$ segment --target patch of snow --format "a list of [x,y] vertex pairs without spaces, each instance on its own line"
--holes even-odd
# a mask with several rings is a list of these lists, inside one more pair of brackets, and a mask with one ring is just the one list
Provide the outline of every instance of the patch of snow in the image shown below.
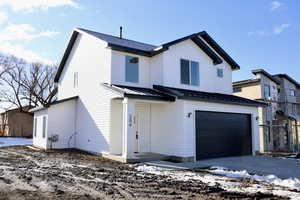
[[4,137],[0,137],[0,147],[17,146],[32,145],[32,139],[22,138],[16,138]]
[[[267,176],[266,177],[255,175],[251,175],[246,171],[230,171],[223,167],[214,167],[213,169],[209,170],[210,174],[204,174],[195,172],[187,171],[174,170],[153,166],[144,165],[136,166],[136,170],[144,174],[146,173],[149,174],[167,176],[170,178],[180,181],[199,181],[208,185],[209,186],[218,186],[227,191],[233,192],[250,193],[255,193],[259,192],[268,194],[269,193],[280,196],[290,197],[291,199],[300,200],[300,188],[298,187],[292,192],[291,187],[293,188],[298,185],[299,180],[289,179],[282,180],[273,175]],[[243,184],[243,182],[234,180],[231,178],[251,178],[257,180],[258,183],[254,183],[247,185]],[[213,172],[220,172],[218,174]],[[216,176],[221,175],[223,176]]]
[[136,170],[141,172],[148,173],[156,174],[158,171],[158,174],[160,174],[159,172],[167,170],[159,167],[153,166],[141,165],[137,167]]
[[283,186],[284,187],[288,187],[294,189],[300,189],[300,180],[296,178],[282,179],[281,179],[274,175],[262,176],[257,175],[253,175],[249,174],[246,170],[240,171],[233,171],[223,167],[214,166],[210,168],[213,170],[211,172],[215,174],[221,175],[233,178],[248,178],[253,179],[257,181],[262,182],[262,181],[271,183],[275,185]]

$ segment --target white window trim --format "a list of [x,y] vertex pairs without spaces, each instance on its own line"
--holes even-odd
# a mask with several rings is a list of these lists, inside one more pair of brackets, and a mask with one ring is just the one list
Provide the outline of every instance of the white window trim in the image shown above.
[[77,88],[78,86],[78,72],[74,72],[73,77],[73,88]]

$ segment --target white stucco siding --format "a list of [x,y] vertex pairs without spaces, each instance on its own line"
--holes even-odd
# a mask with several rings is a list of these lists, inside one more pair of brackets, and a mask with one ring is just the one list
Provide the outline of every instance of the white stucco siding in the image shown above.
[[173,103],[159,104],[151,104],[150,113],[151,111],[151,152],[154,152],[169,155],[185,157],[187,154],[185,142],[185,138],[183,126],[184,115],[183,112],[183,101],[178,101]]
[[[253,155],[256,151],[260,151],[263,147],[263,143],[260,142],[261,138],[259,133],[257,117],[258,115],[258,111],[256,107],[252,107],[235,105],[221,104],[204,102],[188,101],[184,101],[184,130],[181,134],[184,134],[185,140],[186,150],[185,154],[189,156],[196,156],[195,149],[195,111],[199,110],[201,111],[224,112],[230,113],[234,113],[251,114],[252,128],[252,145]],[[189,118],[187,117],[188,113],[192,113],[192,116]]]
[[[110,82],[110,74],[111,50],[107,48],[107,43],[93,37],[83,34],[79,34],[73,46],[73,48],[69,56],[65,65],[59,81],[58,96],[58,100],[63,99],[78,95],[80,94],[80,90],[84,90],[85,83],[94,84],[98,84],[101,82]],[[78,74],[78,86],[74,88],[74,74],[76,71]],[[90,73],[90,77],[84,74]]]
[[[201,91],[221,93],[232,94],[232,71],[230,66],[225,62],[218,65],[214,65],[212,61],[195,43],[190,40],[188,40],[170,47],[169,49],[163,53],[163,85],[167,86],[188,89]],[[181,84],[180,75],[180,59],[186,59],[199,62],[200,82],[199,86],[193,86],[189,85]],[[224,76],[225,77],[221,78],[217,77],[217,69],[222,67]]]
[[58,135],[58,141],[52,143],[48,140],[48,147],[55,149],[75,148],[74,140],[75,141],[75,135],[76,112],[77,100],[74,99],[50,106],[48,109],[48,138],[54,136],[54,135]]
[[[44,138],[43,135],[43,118],[45,115],[48,119],[48,110],[46,109],[42,109],[44,110],[36,111],[34,114],[34,124],[36,119],[37,124],[36,125],[36,137],[34,133],[33,134],[33,145],[40,148],[47,149],[47,130]],[[35,123],[34,126],[33,131],[35,131]]]
[[[134,54],[125,53],[116,51],[112,51],[111,62],[111,83],[114,84],[125,85],[137,87],[150,87],[150,58],[142,56],[138,56]],[[139,75],[138,79],[139,79],[138,83],[134,83],[126,82],[125,80],[125,76],[126,56],[131,56],[138,57],[139,59],[139,66],[138,71],[139,69]]]

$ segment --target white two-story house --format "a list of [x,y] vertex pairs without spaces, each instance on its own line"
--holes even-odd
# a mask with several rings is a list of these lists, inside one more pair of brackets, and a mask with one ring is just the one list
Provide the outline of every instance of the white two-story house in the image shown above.
[[254,154],[261,149],[260,137],[258,129],[258,107],[266,105],[260,102],[232,95],[232,72],[241,68],[206,32],[201,32],[158,46],[143,43],[87,30],[78,28],[74,29],[55,78],[58,88],[58,100],[47,107],[42,107],[34,110],[34,137],[33,142],[35,146],[46,149],[75,148],[128,162],[132,161],[148,154],[163,155],[182,161],[194,161],[206,158]]

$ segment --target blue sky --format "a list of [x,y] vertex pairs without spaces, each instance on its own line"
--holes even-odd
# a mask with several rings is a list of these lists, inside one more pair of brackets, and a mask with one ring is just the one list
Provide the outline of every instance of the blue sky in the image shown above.
[[124,37],[135,40],[158,45],[205,29],[241,66],[241,70],[234,72],[234,81],[253,77],[250,71],[257,68],[263,68],[271,73],[287,73],[300,82],[300,68],[298,62],[300,47],[300,12],[300,1],[292,0],[183,0],[52,0],[45,1],[40,0],[0,0],[0,52],[14,54],[30,60],[42,60],[48,62],[58,62],[62,56],[72,29],[76,27],[80,27],[118,36],[120,26],[124,26]]

